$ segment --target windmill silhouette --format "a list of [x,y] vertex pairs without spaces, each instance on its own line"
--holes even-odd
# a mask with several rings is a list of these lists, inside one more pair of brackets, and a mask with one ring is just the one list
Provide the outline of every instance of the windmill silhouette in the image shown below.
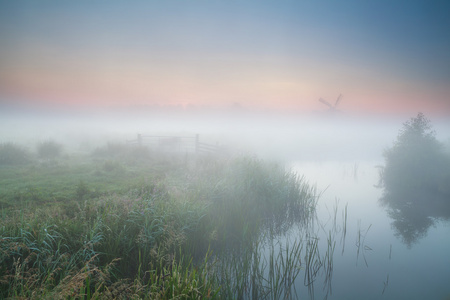
[[319,103],[320,102],[328,106],[329,107],[329,111],[336,112],[337,110],[338,112],[337,107],[340,102],[342,98],[342,94],[340,94],[337,99],[334,105],[331,104],[327,101],[322,98],[319,99]]

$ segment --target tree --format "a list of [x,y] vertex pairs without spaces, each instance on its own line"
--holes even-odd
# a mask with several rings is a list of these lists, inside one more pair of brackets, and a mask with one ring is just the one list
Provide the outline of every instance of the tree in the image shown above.
[[435,190],[444,171],[442,167],[446,164],[447,159],[443,151],[443,146],[436,138],[430,122],[423,113],[419,113],[417,116],[404,123],[392,148],[387,149],[383,154],[385,161],[385,166],[383,174],[383,182],[386,188],[393,189],[417,188],[431,190]]
[[404,123],[392,147],[385,150],[383,154],[385,159],[385,166],[381,176],[384,187],[384,194],[380,201],[382,205],[386,207],[389,215],[394,220],[392,224],[398,236],[402,237],[403,241],[409,246],[422,237],[426,235],[429,227],[438,219],[450,220],[450,157],[445,151],[443,146],[436,138],[430,122],[423,114],[419,113],[416,117]]

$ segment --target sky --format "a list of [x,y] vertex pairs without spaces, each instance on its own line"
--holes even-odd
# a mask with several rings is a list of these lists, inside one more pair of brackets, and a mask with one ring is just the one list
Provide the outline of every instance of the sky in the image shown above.
[[307,112],[328,110],[318,99],[322,97],[333,104],[340,93],[344,95],[338,108],[344,112],[390,114],[413,114],[420,112],[450,117],[450,1],[358,1],[354,0],[330,1],[205,0],[123,1],[80,0],[74,1],[0,1],[0,103],[28,106],[103,107],[157,106],[210,107],[225,107],[237,104],[245,108]]

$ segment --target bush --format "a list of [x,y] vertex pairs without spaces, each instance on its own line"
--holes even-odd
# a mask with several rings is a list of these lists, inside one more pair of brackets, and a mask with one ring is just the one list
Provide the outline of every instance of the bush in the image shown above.
[[385,187],[390,190],[401,189],[424,189],[430,191],[437,191],[440,183],[448,172],[449,162],[448,156],[444,153],[443,146],[436,138],[430,122],[421,112],[414,118],[412,118],[404,124],[393,146],[384,152],[385,164],[383,175],[383,182]]
[[62,145],[55,142],[56,141],[49,140],[44,142],[39,143],[37,147],[38,155],[40,158],[45,159],[53,159],[57,158],[61,155],[62,151]]
[[29,160],[29,155],[27,151],[21,147],[19,146],[9,142],[10,143],[4,143],[0,145],[0,165],[15,165],[27,163]]
[[388,213],[393,220],[392,224],[396,235],[400,237],[409,247],[419,239],[426,235],[429,227],[433,225],[437,219],[450,219],[450,204],[449,200],[450,190],[450,155],[445,150],[444,146],[436,139],[430,121],[420,112],[416,117],[404,123],[393,146],[384,152],[385,166],[381,177],[385,189],[384,194],[380,201],[387,209]]
[[[199,227],[200,230],[209,231],[199,236],[211,236],[213,241],[209,241],[212,250],[217,252],[229,248],[236,248],[250,244],[264,232],[280,235],[287,230],[294,224],[307,223],[313,214],[316,204],[315,190],[304,182],[297,174],[286,171],[284,167],[275,163],[268,163],[255,158],[243,157],[220,163],[215,161],[210,164],[203,163],[204,170],[192,176],[198,180],[191,185],[187,196],[191,198],[191,203],[203,198],[207,202],[205,217]],[[202,243],[198,241],[194,244],[198,245]]]

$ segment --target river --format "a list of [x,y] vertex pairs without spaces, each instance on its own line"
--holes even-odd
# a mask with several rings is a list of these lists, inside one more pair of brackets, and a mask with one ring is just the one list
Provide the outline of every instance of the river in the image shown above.
[[[320,196],[318,201],[317,214],[318,224],[315,230],[321,241],[320,245],[322,253],[326,251],[327,236],[332,231],[336,245],[333,255],[333,268],[331,286],[324,285],[323,278],[316,280],[314,288],[314,299],[345,299],[450,299],[450,222],[430,218],[431,226],[427,227],[410,228],[405,231],[398,225],[394,227],[394,221],[379,201],[383,194],[383,189],[375,187],[378,183],[378,166],[382,163],[375,161],[343,162],[329,161],[323,162],[295,162],[291,164],[292,170],[304,176],[311,183],[316,185]],[[310,298],[302,280],[296,288],[300,298]],[[420,232],[412,237],[404,236],[405,233]],[[407,226],[415,226],[413,219]],[[344,225],[346,219],[346,232],[344,235]]]

